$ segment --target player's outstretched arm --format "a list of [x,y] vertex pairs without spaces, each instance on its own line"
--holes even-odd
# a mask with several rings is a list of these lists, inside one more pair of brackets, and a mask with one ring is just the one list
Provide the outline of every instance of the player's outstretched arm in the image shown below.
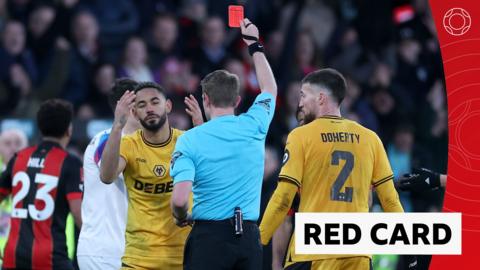
[[277,93],[277,85],[273,73],[264,53],[263,52],[263,46],[258,42],[259,38],[259,32],[257,27],[246,18],[240,22],[241,32],[244,41],[249,47],[249,51],[254,53],[252,55],[257,77],[261,91],[270,93],[276,97]]
[[113,182],[124,169],[126,165],[126,161],[120,157],[120,145],[123,127],[125,126],[129,114],[134,105],[135,95],[133,91],[126,91],[117,104],[115,111],[115,117],[113,125],[102,156],[100,171],[100,177],[103,183],[109,184]]
[[185,97],[185,98],[184,102],[186,106],[185,112],[190,116],[192,120],[193,126],[198,126],[204,123],[203,118],[202,112],[200,106],[198,102],[194,96],[190,94],[190,95]]
[[290,182],[280,181],[277,187],[268,204],[261,223],[260,228],[261,241],[263,245],[267,245],[274,233],[283,221],[290,208],[298,188],[296,185]]
[[418,169],[414,168],[412,173],[404,175],[397,181],[396,186],[399,190],[406,191],[421,191],[439,188],[440,187],[445,187],[446,183],[446,175],[440,174],[436,172],[423,168]]
[[287,216],[283,222],[280,226],[275,232],[272,239],[272,270],[283,270],[284,257],[286,253],[292,233],[293,227],[293,222],[291,216]]

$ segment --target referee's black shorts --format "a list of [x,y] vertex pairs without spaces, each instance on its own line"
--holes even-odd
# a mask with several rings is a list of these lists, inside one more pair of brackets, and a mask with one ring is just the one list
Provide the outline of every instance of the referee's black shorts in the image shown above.
[[223,221],[195,221],[192,229],[187,239],[184,254],[184,270],[199,270],[203,269],[214,270],[258,270],[262,268],[262,248],[258,226],[255,222],[249,221],[244,221],[243,226],[243,234],[235,237],[234,224],[232,220],[225,220]]

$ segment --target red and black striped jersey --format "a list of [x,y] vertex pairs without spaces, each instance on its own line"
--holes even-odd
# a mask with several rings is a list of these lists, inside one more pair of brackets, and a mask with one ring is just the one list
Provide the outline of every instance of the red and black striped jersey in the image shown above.
[[67,252],[65,229],[67,216],[69,212],[68,200],[81,199],[82,195],[82,165],[79,159],[69,154],[59,145],[50,141],[45,141],[38,145],[30,147],[18,152],[9,163],[6,170],[0,177],[0,192],[4,195],[12,194],[11,228],[4,253],[4,268],[27,269],[73,269],[72,262],[68,259]]

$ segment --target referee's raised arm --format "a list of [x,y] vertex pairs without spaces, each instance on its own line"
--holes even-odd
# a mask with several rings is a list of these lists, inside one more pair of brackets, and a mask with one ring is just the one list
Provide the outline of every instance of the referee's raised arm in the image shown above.
[[259,32],[257,27],[247,18],[240,22],[242,38],[248,46],[249,53],[252,55],[253,61],[255,68],[258,82],[262,93],[265,92],[271,93],[275,98],[277,94],[277,85],[273,73],[264,53],[263,45],[259,41]]

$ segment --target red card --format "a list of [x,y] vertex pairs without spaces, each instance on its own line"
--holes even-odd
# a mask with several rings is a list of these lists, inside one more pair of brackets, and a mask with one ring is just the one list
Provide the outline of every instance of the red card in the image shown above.
[[228,10],[228,17],[229,21],[228,23],[229,27],[235,28],[239,28],[240,27],[240,23],[244,18],[244,7],[240,5],[229,5]]

